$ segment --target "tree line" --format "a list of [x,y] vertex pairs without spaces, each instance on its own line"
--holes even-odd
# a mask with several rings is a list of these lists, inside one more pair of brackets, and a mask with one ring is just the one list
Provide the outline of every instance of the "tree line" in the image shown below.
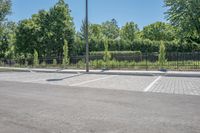
[[[90,50],[91,52],[98,51],[130,51],[153,52],[159,52],[159,48],[163,42],[167,52],[185,52],[200,51],[200,0],[164,0],[165,6],[169,9],[166,13],[166,18],[171,23],[157,22],[146,26],[141,30],[139,29],[137,24],[133,22],[127,22],[123,27],[119,27],[116,19],[109,20],[100,24],[89,24],[89,38]],[[22,20],[16,23],[7,21],[5,17],[11,13],[12,4],[11,0],[0,0],[0,58],[9,58],[13,59],[18,58],[32,58],[35,52],[37,52],[39,58],[61,58],[65,55],[66,50],[69,57],[85,54],[85,31],[86,25],[84,19],[80,31],[76,31],[72,16],[71,15],[71,11],[68,5],[64,0],[60,0],[52,7],[48,10],[40,10],[37,14],[33,14],[29,19]]]

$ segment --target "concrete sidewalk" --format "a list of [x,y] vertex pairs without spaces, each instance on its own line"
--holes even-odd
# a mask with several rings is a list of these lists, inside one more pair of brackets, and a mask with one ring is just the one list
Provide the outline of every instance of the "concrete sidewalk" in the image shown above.
[[[143,71],[125,70],[90,70],[90,72],[86,74],[99,74],[116,75],[131,75],[148,76],[164,76],[181,77],[200,77],[200,72],[198,71],[168,71],[164,72],[160,71]],[[36,72],[53,73],[86,73],[85,70],[77,69],[55,69],[31,68],[25,68],[7,67],[0,67],[0,70],[9,71],[13,71],[30,72]]]

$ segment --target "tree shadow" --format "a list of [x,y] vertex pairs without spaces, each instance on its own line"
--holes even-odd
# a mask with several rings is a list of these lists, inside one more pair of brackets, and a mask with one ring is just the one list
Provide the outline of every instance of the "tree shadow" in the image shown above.
[[48,79],[45,81],[51,82],[62,81],[63,80],[72,78],[77,77],[84,75],[82,72],[81,74],[79,74],[75,75],[62,78],[56,79]]

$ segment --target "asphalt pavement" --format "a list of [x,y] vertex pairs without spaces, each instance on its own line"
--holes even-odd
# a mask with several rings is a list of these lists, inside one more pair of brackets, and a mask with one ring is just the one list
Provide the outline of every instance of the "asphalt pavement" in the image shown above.
[[[0,133],[200,133],[200,96],[190,95],[169,94],[165,93],[143,92],[119,89],[105,89],[89,86],[91,87],[85,87],[81,85],[95,82],[103,80],[107,78],[103,76],[97,79],[95,74],[92,78],[88,76],[84,81],[79,79],[70,86],[68,85],[61,85],[41,83],[34,83],[31,74],[25,73],[24,74],[24,78],[28,82],[20,82],[20,77],[22,78],[22,76],[17,77],[4,74],[5,79],[0,78]],[[66,82],[72,80],[69,76],[63,75],[61,77],[57,74],[57,78],[55,75],[51,77],[47,76],[50,82],[61,82],[57,80],[63,80]],[[146,77],[147,81],[150,85],[146,89],[151,91],[152,88],[159,79],[162,83],[164,81],[157,77]],[[34,78],[35,82],[45,78],[40,75],[37,80]],[[139,82],[142,78],[140,76],[138,80]],[[193,82],[198,83],[197,79]],[[117,77],[107,77],[108,78],[115,78]],[[46,80],[42,82],[48,82]],[[167,82],[171,82],[168,79]],[[125,82],[128,84],[129,81]]]

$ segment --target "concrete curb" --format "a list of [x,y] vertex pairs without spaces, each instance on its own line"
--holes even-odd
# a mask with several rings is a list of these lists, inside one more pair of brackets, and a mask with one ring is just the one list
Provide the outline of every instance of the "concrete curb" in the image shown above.
[[[176,77],[200,77],[200,72],[188,72],[170,71],[165,72],[157,71],[131,71],[113,70],[91,70],[88,74],[98,74],[115,75],[129,75],[146,76],[159,76]],[[74,74],[81,73],[86,74],[85,70],[66,69],[47,69],[23,68],[5,67],[0,67],[0,70],[9,71],[26,72],[34,72],[51,73],[69,73]]]

